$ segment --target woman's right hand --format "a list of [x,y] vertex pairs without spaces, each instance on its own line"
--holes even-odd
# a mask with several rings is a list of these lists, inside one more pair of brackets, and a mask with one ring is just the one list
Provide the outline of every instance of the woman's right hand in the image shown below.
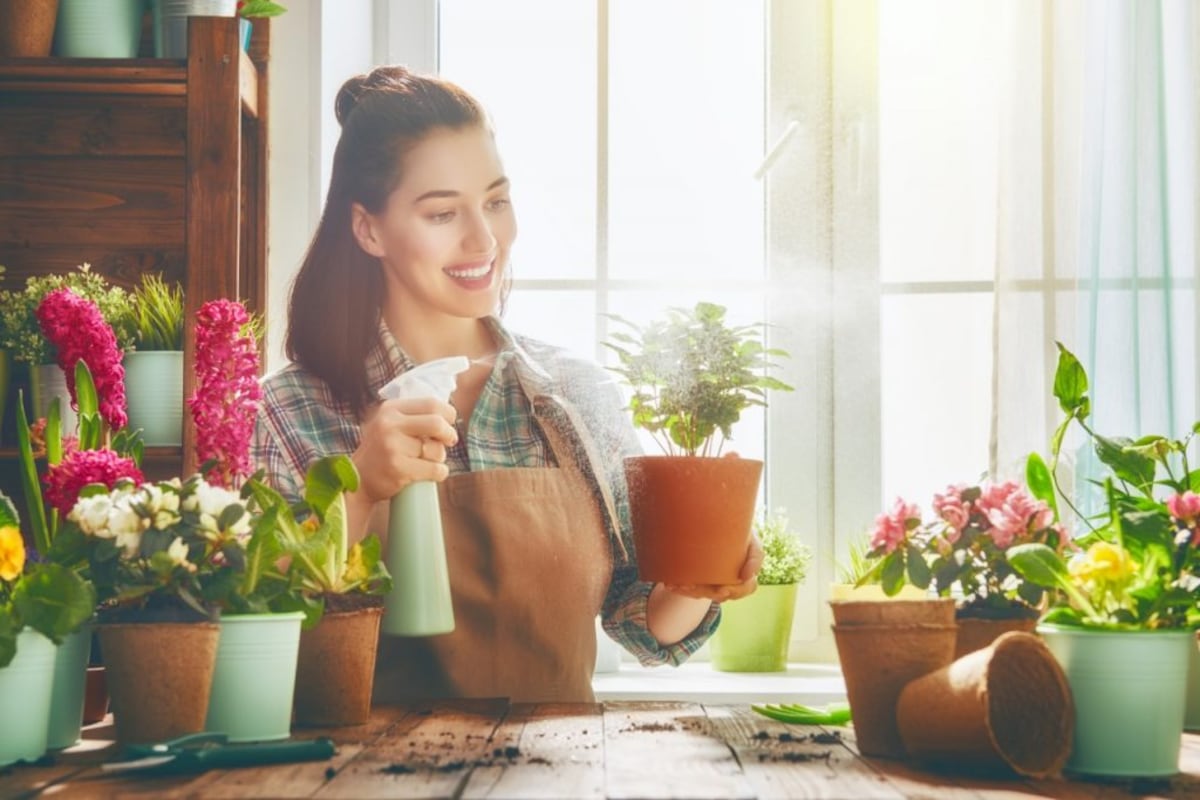
[[441,481],[447,477],[446,449],[457,443],[458,437],[454,426],[456,411],[449,403],[426,397],[383,401],[370,412],[360,431],[360,445],[351,456],[360,476],[360,492],[373,503],[393,497],[409,484],[416,481]]

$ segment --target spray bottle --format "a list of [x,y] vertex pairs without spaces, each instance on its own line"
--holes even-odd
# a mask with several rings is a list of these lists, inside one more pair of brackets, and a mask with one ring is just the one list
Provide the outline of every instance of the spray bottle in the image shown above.
[[[390,501],[390,518],[385,563],[393,578],[393,588],[385,597],[385,612],[381,625],[384,633],[405,636],[427,636],[451,632],[455,628],[437,487],[433,481],[416,481],[404,488]],[[469,368],[470,362],[464,355],[428,361],[400,375],[380,390],[380,397],[394,399],[431,396],[447,401],[454,388],[457,375]]]

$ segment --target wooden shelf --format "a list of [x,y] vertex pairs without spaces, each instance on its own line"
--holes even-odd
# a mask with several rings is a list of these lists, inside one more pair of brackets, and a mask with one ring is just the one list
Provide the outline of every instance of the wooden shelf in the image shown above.
[[[181,446],[151,446],[144,449],[143,462],[177,461],[181,459],[183,451]],[[0,447],[0,460],[15,459],[19,457],[18,447]]]

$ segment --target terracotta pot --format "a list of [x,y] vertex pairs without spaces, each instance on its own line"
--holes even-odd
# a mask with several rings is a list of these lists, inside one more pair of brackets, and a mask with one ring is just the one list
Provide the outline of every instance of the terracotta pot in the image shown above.
[[124,745],[161,742],[204,730],[220,629],[214,622],[177,623],[101,624],[98,628],[106,671],[106,681],[111,699],[117,740]]
[[0,0],[0,56],[17,57],[45,57],[50,54],[58,8],[58,0]]
[[87,668],[85,683],[85,695],[82,721],[85,726],[102,721],[108,713],[109,707],[109,697],[106,682],[105,668],[101,666],[92,666]]
[[1071,693],[1063,670],[1041,639],[1029,633],[1013,631],[1000,636],[993,643],[907,685],[898,697],[897,724],[908,753],[914,757],[968,769],[1008,768],[1026,777],[1045,778],[1059,775],[1071,751],[1075,717]]
[[295,719],[298,725],[321,726],[339,726],[363,724],[369,719],[380,621],[384,609],[376,607],[340,613],[326,613],[316,627],[301,632],[294,701]]
[[955,601],[950,598],[928,598],[917,600],[831,600],[829,604],[832,610],[835,624],[839,626],[915,624],[929,624],[949,626],[955,626]]
[[634,541],[640,576],[642,581],[675,584],[736,584],[750,538],[763,462],[755,460],[736,458],[642,456],[625,459]]
[[859,751],[864,755],[900,758],[906,753],[896,722],[897,697],[908,683],[949,664],[952,660],[956,629],[953,624],[917,624],[871,625],[833,626],[834,635],[852,714],[855,737]]
[[1012,631],[1034,634],[1037,624],[1036,616],[1026,617],[991,619],[972,617],[958,617],[957,622],[958,629],[956,642],[955,659],[989,646],[1002,635]]

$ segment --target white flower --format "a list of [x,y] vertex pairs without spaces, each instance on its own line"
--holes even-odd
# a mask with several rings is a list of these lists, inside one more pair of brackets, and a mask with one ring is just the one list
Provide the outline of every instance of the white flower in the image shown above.
[[111,538],[114,534],[108,529],[107,524],[112,507],[112,501],[107,493],[79,499],[70,513],[68,519],[78,524],[83,533],[101,538]]
[[126,558],[132,558],[136,556],[140,544],[142,531],[148,526],[149,521],[142,518],[132,506],[137,501],[129,495],[125,495],[116,497],[109,511],[107,525],[111,535],[115,536],[117,545],[122,547]]
[[239,494],[230,490],[201,481],[197,486],[195,493],[184,506],[198,511],[203,515],[210,515],[215,521],[230,504],[240,504],[240,498]]
[[186,568],[190,572],[196,572],[196,565],[188,561],[188,548],[181,537],[176,537],[167,549],[167,553],[173,563]]

